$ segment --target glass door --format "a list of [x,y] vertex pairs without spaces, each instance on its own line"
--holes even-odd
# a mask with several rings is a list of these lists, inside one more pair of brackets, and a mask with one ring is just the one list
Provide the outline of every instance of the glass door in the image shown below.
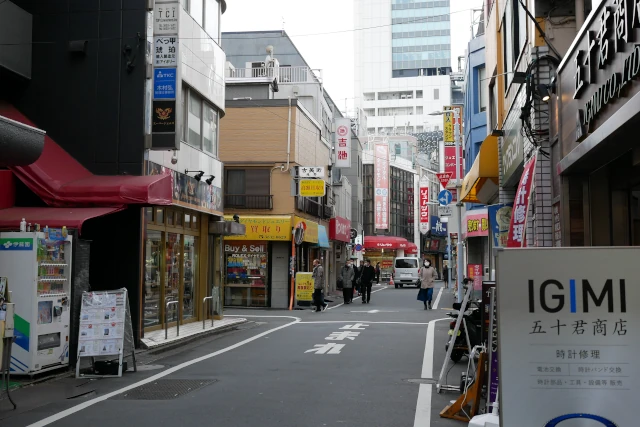
[[194,236],[184,235],[184,261],[183,274],[184,278],[182,310],[182,315],[183,319],[187,319],[195,317],[196,291],[198,271],[198,238]]
[[161,303],[161,293],[162,287],[161,282],[162,232],[149,230],[146,237],[145,246],[144,295],[144,327],[158,326],[161,322]]
[[173,322],[177,320],[179,316],[180,285],[181,271],[180,267],[181,249],[181,234],[173,233],[167,233],[165,252],[165,307],[168,302],[177,301],[179,304],[172,304],[166,309],[169,322]]

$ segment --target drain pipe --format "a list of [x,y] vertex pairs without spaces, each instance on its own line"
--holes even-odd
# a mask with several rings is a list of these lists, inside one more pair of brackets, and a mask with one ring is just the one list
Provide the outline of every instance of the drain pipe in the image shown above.
[[291,140],[291,131],[292,109],[291,98],[289,95],[288,100],[288,120],[287,143],[287,162],[286,169],[281,170],[284,172],[289,171],[290,163]]
[[581,28],[584,23],[584,0],[575,0],[576,25],[576,32],[579,32]]

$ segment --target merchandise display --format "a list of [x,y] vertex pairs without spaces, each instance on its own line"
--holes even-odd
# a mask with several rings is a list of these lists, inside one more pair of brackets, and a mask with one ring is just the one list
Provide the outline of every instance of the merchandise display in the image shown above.
[[[226,280],[225,305],[232,306],[243,306],[264,307],[268,306],[268,256],[266,252],[227,252],[226,256],[227,264]],[[244,245],[245,248],[249,246]]]

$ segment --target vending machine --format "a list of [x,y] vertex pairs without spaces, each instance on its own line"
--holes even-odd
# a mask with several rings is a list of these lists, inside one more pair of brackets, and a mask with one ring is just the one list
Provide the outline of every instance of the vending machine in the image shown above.
[[32,375],[49,370],[61,368],[69,365],[70,316],[72,236],[68,236],[65,229],[49,229],[45,228],[44,232],[0,232],[0,276],[6,277],[11,286],[12,300],[15,304],[14,327],[15,340],[12,347],[10,368],[13,375]]

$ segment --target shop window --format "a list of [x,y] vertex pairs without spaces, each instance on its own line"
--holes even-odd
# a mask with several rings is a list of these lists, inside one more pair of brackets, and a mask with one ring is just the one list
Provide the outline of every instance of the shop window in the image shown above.
[[197,220],[198,219],[198,215],[192,215],[191,220],[192,228],[193,230],[197,230],[199,224]]
[[153,222],[153,216],[154,208],[152,207],[146,207],[145,210],[145,216],[146,222]]
[[191,215],[189,214],[185,214],[184,217],[184,227],[187,228],[191,228]]
[[239,241],[237,242],[228,242],[225,247],[233,249],[225,254],[227,263],[226,272],[225,305],[230,306],[261,307],[269,306],[268,295],[268,265],[267,242]]
[[272,197],[270,194],[270,169],[227,169],[225,181],[225,206],[230,208],[243,209],[272,209]]
[[162,233],[159,231],[148,231],[145,243],[145,274],[144,278],[145,282],[144,291],[144,328],[159,325],[161,322],[161,275],[161,257]]
[[176,212],[175,223],[175,227],[179,228],[183,227],[183,216],[181,212]]
[[164,223],[164,209],[162,208],[158,208],[156,209],[155,218],[155,223],[158,224],[163,225]]
[[[165,303],[172,301],[179,301],[180,295],[180,272],[181,234],[171,233],[166,233],[165,256]],[[174,303],[167,310],[169,312],[164,315],[171,321],[176,321],[178,318],[178,308]]]
[[172,226],[174,225],[174,221],[175,215],[174,211],[168,209],[166,213],[167,220],[166,222],[167,226]]
[[195,304],[196,302],[195,295],[197,283],[198,261],[198,253],[197,249],[198,243],[198,238],[193,236],[188,236],[184,235],[184,247],[183,290],[183,307],[182,311],[184,319],[195,317]]

